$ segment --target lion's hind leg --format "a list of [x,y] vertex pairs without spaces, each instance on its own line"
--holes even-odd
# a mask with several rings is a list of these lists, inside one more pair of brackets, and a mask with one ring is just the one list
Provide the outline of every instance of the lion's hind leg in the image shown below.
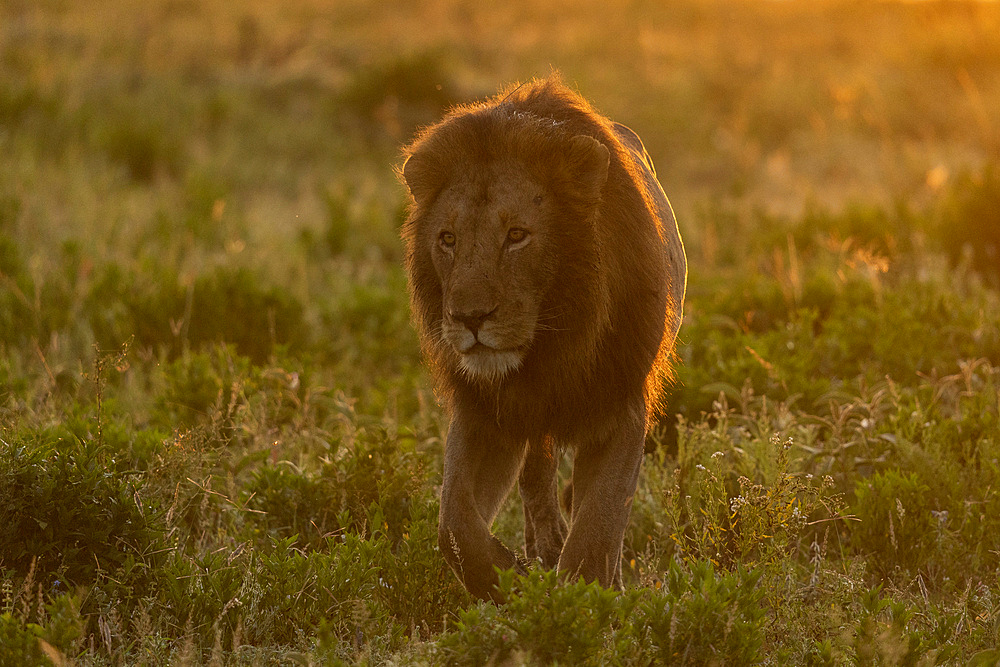
[[588,581],[596,580],[604,587],[621,588],[621,567],[622,547],[644,450],[645,423],[644,410],[637,409],[607,442],[583,443],[577,450],[574,462],[571,524],[557,568],[566,576],[583,578]]
[[557,473],[559,462],[559,453],[550,437],[529,442],[528,451],[519,479],[519,489],[524,510],[525,526],[525,552],[529,560],[539,559],[546,568],[556,567],[568,531],[559,506]]

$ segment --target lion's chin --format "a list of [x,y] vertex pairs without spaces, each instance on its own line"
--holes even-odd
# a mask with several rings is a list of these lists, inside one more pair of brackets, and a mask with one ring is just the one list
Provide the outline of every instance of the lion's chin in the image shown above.
[[467,352],[460,355],[460,365],[463,372],[472,379],[490,382],[497,382],[513,371],[518,369],[522,361],[522,352],[515,350],[497,350],[478,344]]

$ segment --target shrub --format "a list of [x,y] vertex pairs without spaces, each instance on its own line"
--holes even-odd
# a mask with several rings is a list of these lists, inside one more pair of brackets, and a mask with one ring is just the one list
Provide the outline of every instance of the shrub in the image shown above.
[[127,271],[113,263],[99,269],[87,295],[84,307],[98,342],[104,348],[116,347],[134,334],[137,346],[167,349],[174,357],[188,347],[198,348],[215,343],[232,343],[238,352],[259,363],[266,361],[277,345],[301,345],[307,340],[303,306],[285,291],[264,285],[256,273],[244,268],[220,267],[208,274],[199,276],[185,289],[176,272],[155,264],[146,265],[141,272]]
[[709,561],[702,561],[692,565],[690,571],[684,571],[676,562],[666,571],[662,590],[647,595],[639,605],[640,620],[631,627],[646,627],[653,647],[653,657],[661,664],[731,664],[750,665],[761,661],[766,613],[761,603],[765,592],[758,585],[760,573],[740,569],[734,573],[718,575]]
[[419,346],[415,332],[410,324],[405,279],[401,271],[392,270],[382,283],[352,285],[324,318],[330,344],[327,354],[348,367],[378,368],[383,372],[389,368],[399,372],[419,365]]
[[193,286],[188,334],[191,344],[226,342],[234,344],[239,353],[250,357],[255,363],[263,363],[270,355],[275,345],[294,345],[303,343],[307,329],[304,321],[302,305],[284,290],[261,285],[261,278],[250,270],[221,267],[213,273],[196,279]]
[[955,264],[967,258],[973,268],[981,273],[995,286],[1000,285],[1000,164],[991,164],[976,175],[966,173],[958,179],[945,201],[942,209],[937,238]]
[[896,566],[915,573],[935,551],[937,524],[932,514],[936,502],[930,496],[928,487],[920,481],[916,474],[888,470],[856,483],[854,500],[851,509],[860,521],[851,524],[854,548],[857,552],[874,555],[874,564],[882,574],[890,574]]
[[[377,429],[371,432],[364,430],[354,433],[350,442],[336,441],[325,462],[314,472],[295,471],[287,463],[263,467],[254,472],[245,492],[248,507],[258,512],[256,522],[274,535],[282,537],[298,536],[298,543],[315,546],[322,543],[332,534],[377,530],[387,535],[395,544],[409,531],[411,514],[418,497],[419,481],[424,477],[422,461],[418,458],[411,440],[390,437],[386,431]],[[371,507],[378,507],[378,525],[368,525]]]
[[915,612],[905,603],[881,596],[881,585],[861,593],[858,603],[859,608],[850,639],[850,651],[858,665],[883,664],[915,665],[920,664],[943,664],[946,660],[958,657],[956,648],[946,643],[928,642],[926,637],[916,628],[917,624],[912,622]]
[[4,226],[0,220],[0,345],[22,345],[34,328],[34,321],[32,304],[30,299],[33,294],[33,282],[25,272],[23,260],[17,244],[4,232]]
[[42,650],[40,640],[43,629],[36,624],[23,624],[18,621],[9,613],[2,613],[0,617],[0,667],[18,667],[24,665],[52,665],[53,663]]
[[86,102],[80,113],[80,121],[84,129],[84,135],[89,144],[106,155],[111,161],[122,166],[132,180],[147,183],[159,176],[178,176],[187,160],[186,148],[176,119],[180,112],[176,105],[168,106],[150,90],[139,90],[123,96],[116,91],[105,91]]
[[454,629],[438,640],[435,654],[450,665],[498,663],[511,660],[527,664],[753,664],[760,661],[764,635],[765,610],[762,605],[763,591],[758,585],[760,574],[743,570],[719,576],[711,564],[703,560],[688,568],[672,562],[656,589],[630,589],[620,593],[601,588],[597,583],[563,582],[555,571],[536,570],[523,577],[501,572],[500,587],[508,602],[499,608],[490,603],[479,603],[460,613]]
[[[377,553],[387,547],[379,538],[368,540],[350,534],[338,544],[331,542],[329,552],[306,554],[292,546],[292,539],[279,540],[255,549],[232,543],[228,548],[200,555],[175,554],[157,574],[161,590],[160,598],[168,611],[174,633],[186,627],[199,636],[201,644],[208,646],[218,638],[230,646],[237,636],[249,643],[291,643],[302,630],[323,619],[336,626],[341,637],[346,639],[356,632],[387,633],[392,622],[378,605]],[[372,606],[365,614],[358,614],[358,608]]]
[[657,465],[648,475],[651,484],[663,497],[659,516],[649,517],[650,508],[639,503],[636,529],[643,531],[643,522],[661,562],[671,554],[662,544],[668,540],[674,544],[676,556],[686,561],[707,560],[722,568],[747,567],[772,563],[785,558],[799,548],[808,534],[808,522],[812,519],[826,519],[838,509],[839,499],[831,488],[832,480],[814,479],[812,475],[793,472],[789,456],[793,443],[790,437],[783,442],[779,436],[764,437],[743,432],[745,437],[736,443],[725,434],[734,430],[729,420],[721,419],[712,430],[703,424],[693,427],[681,424],[678,469],[671,475],[669,470]]
[[562,662],[569,664],[600,664],[600,657],[611,630],[611,623],[620,608],[614,592],[603,589],[595,583],[560,583],[555,571],[537,570],[526,576],[517,578],[511,571],[501,573],[500,588],[508,602],[501,608],[489,603],[479,603],[460,613],[455,630],[438,640],[438,650],[448,664],[473,665],[505,662],[513,653],[519,662],[527,660],[532,664],[550,664]]
[[238,354],[230,347],[218,346],[202,352],[187,352],[175,360],[164,366],[162,373],[163,388],[157,397],[157,410],[160,422],[165,426],[175,426],[179,424],[219,423],[228,421],[231,427],[233,414],[238,404],[242,404],[245,392],[252,391],[259,379],[257,373],[253,372],[250,360]]
[[441,53],[428,51],[388,59],[356,70],[352,78],[340,95],[341,102],[363,120],[381,125],[382,129],[398,139],[411,135],[416,127],[436,120],[445,108],[458,102],[457,91],[447,62]]
[[6,527],[0,534],[0,553],[4,553],[4,565],[22,573],[33,567],[39,575],[50,576],[59,571],[69,582],[84,583],[93,581],[98,571],[113,572],[130,558],[144,558],[155,549],[160,533],[156,509],[143,500],[139,490],[142,484],[134,473],[108,470],[106,452],[95,440],[80,440],[70,432],[56,428],[53,432],[18,438],[11,443],[0,441],[0,523]]

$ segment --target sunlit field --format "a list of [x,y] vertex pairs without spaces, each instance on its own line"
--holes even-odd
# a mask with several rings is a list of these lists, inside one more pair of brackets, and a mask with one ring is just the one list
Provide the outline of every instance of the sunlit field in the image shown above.
[[[1000,2],[612,0],[477,2],[458,0],[148,0],[5,0],[0,3],[0,665],[540,664],[815,665],[1000,665]],[[623,593],[565,581],[538,567],[526,577],[500,576],[508,604],[475,603],[438,554],[436,529],[446,415],[436,402],[411,324],[399,233],[408,198],[396,175],[401,146],[449,107],[555,70],[605,114],[632,127],[643,139],[676,211],[690,262],[689,290],[668,407],[651,434],[625,544]],[[523,544],[522,513],[515,492],[493,529],[510,546]]]

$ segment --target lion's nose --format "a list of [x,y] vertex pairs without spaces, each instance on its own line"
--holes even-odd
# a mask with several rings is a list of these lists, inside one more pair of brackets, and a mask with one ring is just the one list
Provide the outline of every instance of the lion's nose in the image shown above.
[[474,309],[466,312],[454,311],[450,312],[452,319],[463,324],[473,335],[477,335],[480,328],[483,324],[497,309],[497,306],[489,310],[483,309]]

